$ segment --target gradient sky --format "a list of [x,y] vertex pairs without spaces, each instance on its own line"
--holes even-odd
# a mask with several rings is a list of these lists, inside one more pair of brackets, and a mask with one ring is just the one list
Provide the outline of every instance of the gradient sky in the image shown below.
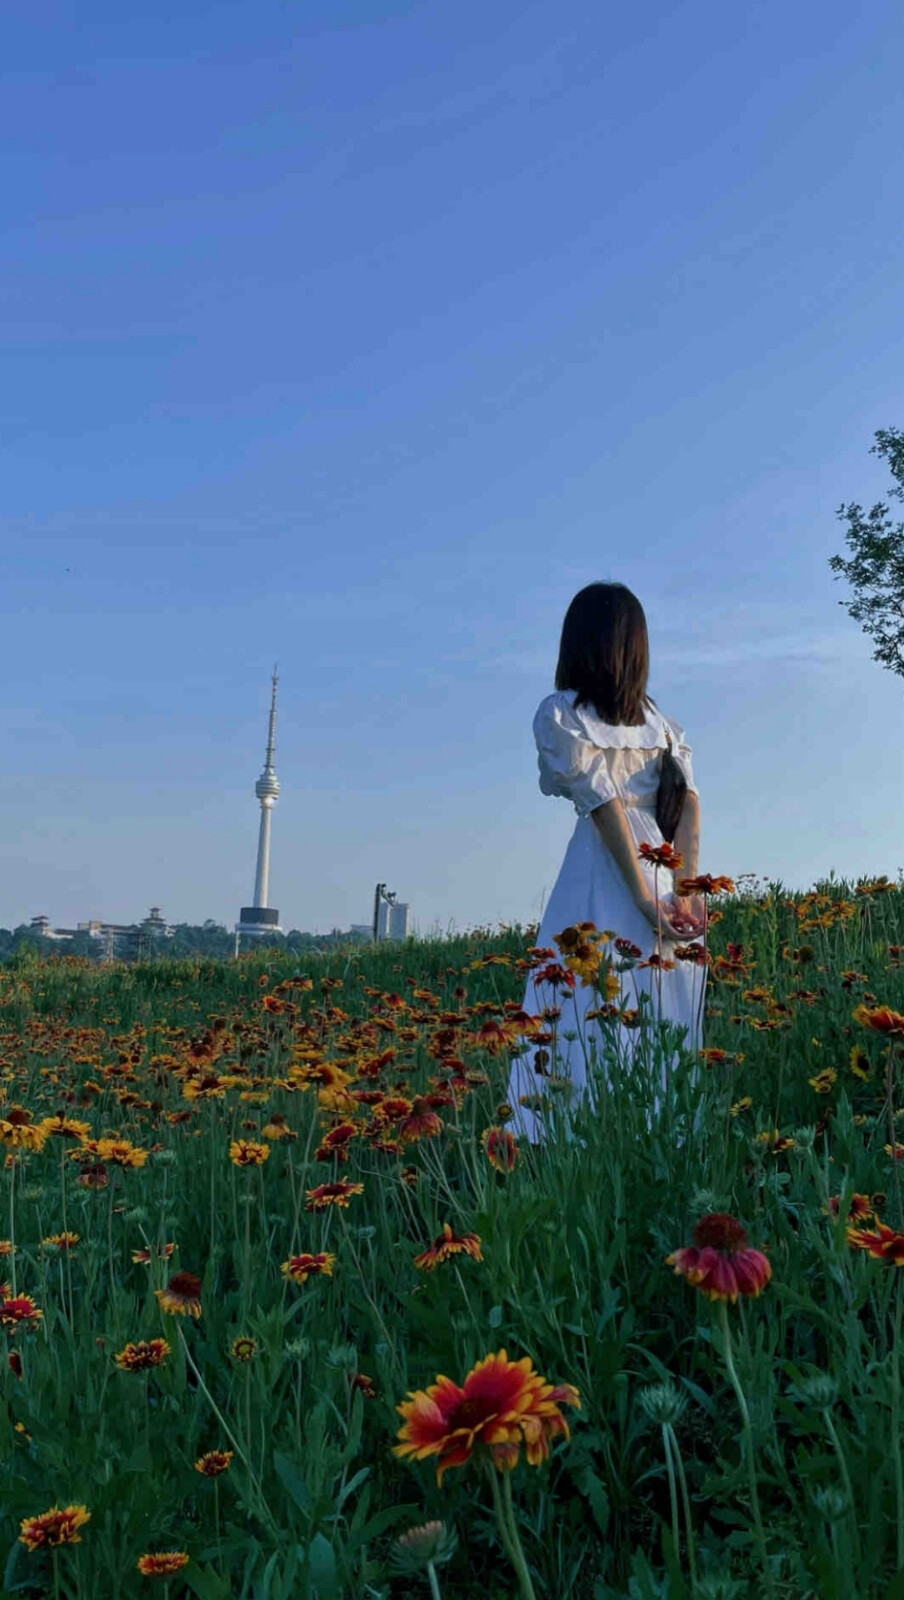
[[711,0],[649,5],[384,3],[6,0],[0,73],[0,485],[0,727],[0,922],[140,919],[154,902],[171,921],[233,920],[251,896],[270,669],[281,676],[271,890],[284,926],[321,931],[369,920],[377,879],[398,891],[421,934],[538,917],[576,820],[570,803],[539,794],[531,718],[552,684],[562,618],[573,593],[598,578],[626,582],[645,606],[651,642],[650,693],[686,727],[702,804],[700,871],[781,879],[789,888],[901,869],[901,685],[840,601],[854,594],[827,562],[847,550],[838,505],[885,498],[889,474],[870,451],[876,429],[904,425],[904,102],[901,85],[904,14],[897,0],[731,8]]

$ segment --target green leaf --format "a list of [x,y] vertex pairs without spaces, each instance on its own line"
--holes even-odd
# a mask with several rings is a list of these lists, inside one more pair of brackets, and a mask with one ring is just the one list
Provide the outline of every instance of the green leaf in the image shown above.
[[318,1533],[307,1548],[306,1555],[309,1576],[317,1596],[317,1600],[341,1600],[341,1595],[334,1551],[332,1546],[322,1534]]
[[503,1309],[501,1305],[495,1305],[489,1309],[487,1316],[487,1322],[489,1327],[495,1330],[501,1326],[503,1319]]
[[227,1600],[232,1591],[229,1582],[220,1577],[213,1569],[200,1567],[192,1561],[183,1571],[182,1576],[184,1581],[199,1600]]
[[299,1469],[291,1459],[279,1452],[274,1452],[273,1460],[274,1468],[281,1482],[295,1504],[304,1515],[310,1515],[312,1502],[303,1477]]

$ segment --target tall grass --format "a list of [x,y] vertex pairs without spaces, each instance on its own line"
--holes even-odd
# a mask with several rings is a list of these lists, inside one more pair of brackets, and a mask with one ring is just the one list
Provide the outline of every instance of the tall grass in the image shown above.
[[[458,1381],[491,1350],[529,1357],[549,1382],[575,1384],[582,1404],[545,1467],[518,1465],[511,1479],[517,1530],[537,1596],[600,1600],[759,1595],[846,1600],[904,1594],[900,1376],[903,1271],[850,1245],[844,1220],[855,1192],[904,1233],[899,1166],[887,1152],[902,1111],[896,1037],[854,1019],[856,1007],[904,1009],[902,885],[827,883],[803,898],[773,884],[719,900],[710,929],[704,1056],[682,1051],[662,1107],[651,1089],[682,1034],[648,1021],[632,1065],[620,1060],[611,1023],[590,1061],[593,1096],[537,1150],[521,1148],[509,1173],[489,1165],[481,1134],[504,1123],[509,1056],[478,1041],[480,1025],[521,1005],[536,928],[483,929],[438,942],[337,950],[308,970],[270,952],[233,962],[164,962],[99,969],[59,960],[0,971],[0,1131],[6,1146],[0,1231],[16,1250],[0,1261],[11,1291],[30,1296],[44,1316],[7,1332],[0,1414],[3,1592],[128,1600],[148,1590],[212,1600],[426,1595],[429,1574],[398,1576],[395,1537],[413,1524],[439,1518],[459,1536],[453,1554],[429,1579],[447,1597],[515,1593],[485,1477],[453,1468],[438,1489],[432,1463],[397,1460],[398,1403],[443,1373]],[[773,1267],[763,1294],[719,1311],[664,1264],[705,1212],[733,1213]],[[438,1133],[393,1148],[401,1122],[376,1129],[373,1107],[347,1095],[423,1096],[433,1079],[457,1080]],[[21,1519],[73,1503],[91,1512],[78,1544],[32,1553],[19,1539]],[[482,1261],[461,1253],[428,1272],[413,1265],[446,1224],[480,1237]],[[155,1296],[178,1270],[200,1278],[200,1318],[164,1311]],[[89,1157],[85,1141],[113,1134],[150,1153],[140,1167]],[[113,1359],[131,1343],[159,1338],[171,1348],[162,1366],[128,1373]],[[364,1186],[345,1209],[306,1210],[308,1189],[344,1179]],[[295,1284],[281,1266],[298,1253],[335,1255],[334,1271]],[[139,1575],[140,1555],[183,1550],[189,1562],[168,1581]],[[90,1124],[88,1134],[28,1139],[21,1131],[57,1115]],[[329,1128],[353,1121],[346,1162],[318,1150]],[[228,1151],[240,1139],[269,1146],[262,1166],[235,1166]],[[194,1464],[208,1450],[232,1451],[227,1471],[208,1480]],[[79,1237],[70,1250],[41,1242],[66,1231]],[[254,1341],[249,1361],[232,1354],[236,1339]],[[79,1181],[104,1166],[105,1188]]]

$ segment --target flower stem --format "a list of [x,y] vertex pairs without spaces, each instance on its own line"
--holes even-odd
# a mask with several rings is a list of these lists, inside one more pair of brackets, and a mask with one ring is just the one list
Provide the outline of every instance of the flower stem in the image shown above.
[[901,1390],[900,1367],[900,1348],[902,1309],[902,1292],[904,1288],[904,1271],[898,1268],[897,1275],[894,1327],[891,1356],[892,1363],[891,1380],[891,1432],[894,1467],[897,1537],[897,1566],[899,1573],[904,1567],[904,1469],[902,1463],[900,1432],[900,1412]]
[[506,1471],[503,1475],[503,1490],[505,1510],[513,1556],[513,1560],[524,1600],[536,1600],[535,1593],[515,1522],[511,1485],[511,1471]]
[[771,1598],[774,1594],[771,1572],[767,1561],[765,1537],[759,1505],[752,1431],[749,1413],[745,1397],[734,1366],[726,1300],[722,1300],[719,1304],[724,1346],[724,1355],[729,1378],[735,1393],[741,1415],[744,1446],[748,1472],[751,1507],[759,1556],[768,1593]]
[[688,1559],[692,1588],[695,1592],[697,1579],[695,1545],[688,1489],[684,1467],[674,1430],[670,1424],[666,1426],[676,1466],[680,1488],[686,1532]]
[[431,1594],[431,1600],[441,1600],[441,1594],[435,1568],[432,1562],[428,1562],[426,1568]]
[[487,1471],[490,1481],[496,1515],[504,1548],[517,1574],[522,1595],[525,1600],[536,1600],[517,1535],[513,1534],[507,1520],[499,1487],[497,1471],[491,1459],[487,1464]]

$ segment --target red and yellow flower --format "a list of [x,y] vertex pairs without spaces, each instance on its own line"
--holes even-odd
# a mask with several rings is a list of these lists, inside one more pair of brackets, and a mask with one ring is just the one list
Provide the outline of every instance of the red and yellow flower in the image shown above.
[[323,1275],[331,1276],[337,1256],[327,1253],[303,1253],[292,1256],[281,1265],[281,1272],[298,1284],[303,1284],[310,1276]]
[[873,1258],[882,1260],[896,1266],[904,1266],[904,1233],[898,1232],[878,1220],[874,1230],[861,1227],[848,1227],[847,1232],[847,1241],[852,1247],[866,1250]]
[[8,1298],[4,1297],[0,1303],[0,1325],[11,1330],[23,1325],[28,1327],[43,1318],[43,1312],[29,1295],[18,1295]]
[[170,1552],[150,1552],[140,1557],[137,1563],[137,1569],[143,1576],[155,1576],[168,1577],[183,1569],[189,1562],[189,1556],[186,1552],[178,1551]]
[[194,1463],[194,1469],[203,1475],[209,1477],[216,1477],[228,1470],[234,1455],[234,1451],[223,1451],[213,1450],[205,1453]]
[[42,1514],[21,1519],[19,1539],[31,1552],[46,1547],[57,1547],[64,1544],[81,1542],[79,1530],[90,1520],[91,1514],[84,1505],[71,1505],[64,1508],[54,1507]]
[[201,1291],[201,1281],[195,1274],[185,1271],[179,1271],[171,1277],[165,1288],[156,1290],[155,1295],[162,1310],[173,1314],[188,1315],[199,1319],[201,1315],[200,1295]]
[[270,1151],[269,1145],[259,1142],[243,1140],[236,1140],[229,1145],[229,1157],[233,1164],[242,1167],[261,1166],[268,1158]]
[[332,1205],[347,1208],[351,1197],[363,1193],[364,1185],[358,1182],[339,1181],[320,1185],[305,1191],[307,1196],[305,1210],[310,1211],[322,1210]]
[[484,1131],[481,1141],[484,1151],[491,1166],[496,1170],[502,1172],[509,1172],[513,1169],[518,1152],[518,1147],[514,1136],[509,1130],[499,1126],[491,1126]]
[[141,1341],[127,1344],[114,1358],[115,1363],[120,1370],[130,1372],[142,1371],[162,1366],[171,1353],[171,1347],[164,1338],[155,1338],[148,1341]]
[[757,1297],[773,1275],[771,1265],[763,1253],[749,1247],[745,1230],[737,1219],[726,1213],[712,1213],[702,1217],[693,1231],[693,1246],[675,1250],[666,1259],[666,1263],[709,1299],[736,1302],[739,1295]]
[[486,1356],[468,1373],[461,1388],[442,1374],[426,1391],[410,1391],[408,1400],[395,1407],[405,1420],[393,1454],[418,1460],[436,1457],[437,1484],[450,1467],[463,1466],[475,1455],[491,1460],[499,1471],[511,1470],[517,1463],[523,1443],[529,1464],[538,1466],[549,1454],[550,1440],[560,1434],[569,1437],[568,1425],[559,1408],[563,1402],[580,1408],[579,1392],[570,1384],[553,1386],[533,1370],[529,1356],[511,1363],[505,1350]]
[[444,1223],[441,1234],[429,1248],[414,1258],[414,1266],[422,1270],[432,1270],[458,1253],[466,1253],[477,1261],[483,1261],[480,1237],[474,1233],[467,1233],[456,1237],[449,1223]]
[[60,1253],[72,1250],[80,1242],[80,1234],[69,1231],[45,1237],[40,1241],[43,1247],[55,1250]]

